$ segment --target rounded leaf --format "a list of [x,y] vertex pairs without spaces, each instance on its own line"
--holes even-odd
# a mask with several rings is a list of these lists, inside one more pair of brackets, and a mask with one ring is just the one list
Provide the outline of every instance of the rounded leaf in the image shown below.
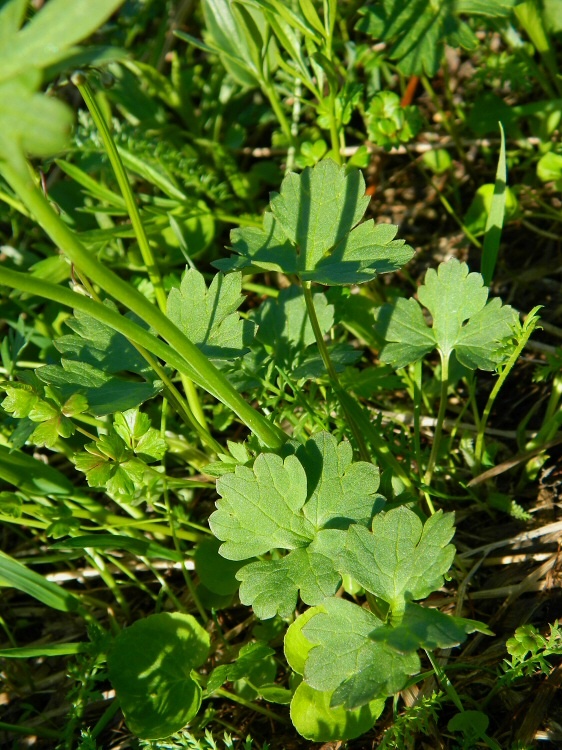
[[192,616],[179,613],[160,613],[138,621],[117,636],[108,655],[109,676],[118,698],[129,729],[141,739],[157,739],[166,737],[181,729],[197,714],[201,703],[202,690],[191,676],[192,669],[201,665],[206,661],[210,646],[209,635]]
[[314,645],[306,639],[302,632],[303,627],[317,614],[326,611],[320,605],[307,610],[302,614],[290,625],[285,636],[284,643],[284,648],[285,656],[290,667],[297,673],[303,675],[306,660],[310,651]]
[[335,708],[330,707],[332,692],[322,692],[315,690],[303,682],[298,686],[292,701],[290,711],[291,719],[298,732],[307,739],[316,742],[326,742],[353,739],[369,731],[384,708],[384,699],[377,699],[358,709],[349,711],[341,707]]

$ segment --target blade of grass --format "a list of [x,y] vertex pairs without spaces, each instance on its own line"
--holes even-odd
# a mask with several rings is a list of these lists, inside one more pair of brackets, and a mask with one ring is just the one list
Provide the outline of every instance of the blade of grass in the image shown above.
[[73,595],[55,584],[45,580],[42,576],[34,572],[4,553],[0,551],[0,578],[5,583],[23,592],[54,609],[65,612],[74,612],[81,608],[80,601]]
[[[93,257],[55,212],[29,173],[28,165],[20,154],[15,153],[0,166],[3,176],[26,204],[45,231],[87,277],[141,318],[169,342],[170,346],[166,346],[167,355],[163,359],[190,378],[229,407],[267,447],[277,449],[286,441],[286,435],[246,402],[228,380],[168,318],[133,287]],[[1,274],[6,281],[10,277],[15,284],[15,288],[45,297],[46,281],[30,286],[24,275],[2,269]],[[125,335],[159,356],[154,347],[158,340],[152,335],[140,337],[134,333]],[[64,288],[53,286],[49,291],[50,298],[63,304],[68,304]],[[98,305],[91,310],[100,319],[102,305]],[[72,298],[78,303],[80,295],[70,292]],[[121,319],[121,333],[125,319],[117,314],[115,320]],[[78,309],[79,305],[73,302],[72,306]],[[173,362],[182,362],[178,368]],[[11,287],[14,283],[5,282]]]
[[497,260],[501,238],[501,234],[505,215],[506,197],[507,175],[505,144],[505,135],[503,127],[499,122],[500,132],[500,152],[492,201],[489,215],[487,220],[482,252],[481,272],[483,277],[485,286],[490,286],[493,276]]

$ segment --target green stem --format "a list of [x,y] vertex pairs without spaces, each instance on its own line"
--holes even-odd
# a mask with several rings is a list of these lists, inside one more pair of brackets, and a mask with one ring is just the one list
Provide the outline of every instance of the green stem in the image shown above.
[[491,392],[478,425],[478,433],[475,448],[475,475],[480,474],[485,446],[485,431],[488,420],[496,398],[500,390],[527,343],[527,342],[537,325],[539,320],[536,313],[540,308],[536,307],[529,313],[522,329],[517,345],[501,371],[497,380]]
[[154,288],[157,302],[162,311],[166,312],[167,300],[160,273],[153,255],[125,169],[105,120],[98,105],[93,91],[83,73],[77,71],[72,77],[72,83],[77,87],[85,102],[92,118],[99,132],[122,194],[131,222],[150,280]]
[[[165,348],[174,359],[164,357],[164,361],[176,366],[173,362],[182,361],[182,366],[177,368],[229,407],[267,447],[277,449],[284,443],[286,436],[247,403],[227,379],[163,313],[148,302],[145,297],[91,255],[54,211],[29,174],[25,160],[3,162],[1,169],[4,177],[31,211],[38,222],[51,238],[88,277],[156,330],[171,345]],[[15,283],[6,282],[10,286],[67,304],[61,300],[68,298],[63,288],[14,272],[2,270],[3,279],[11,278]],[[135,325],[131,328],[127,319],[114,313],[115,318],[121,319],[121,331],[125,326],[134,332],[133,340],[160,356],[155,350],[156,338],[152,335],[140,336],[137,331],[141,327]],[[77,303],[92,302],[80,295],[69,292],[73,301],[71,306],[80,307]],[[102,305],[91,303],[94,316],[100,319]],[[51,288],[49,294],[45,294],[47,287]]]
[[448,696],[451,701],[462,714],[465,711],[460,698],[454,687],[442,667],[437,662],[432,652],[426,649],[425,652],[433,668],[435,675],[443,687]]
[[371,462],[371,458],[362,433],[358,427],[353,416],[349,411],[345,402],[339,397],[343,390],[327,349],[315,310],[313,296],[311,289],[311,282],[303,282],[303,289],[305,301],[309,317],[314,333],[317,345],[329,377],[332,382],[333,386],[350,428],[356,441],[362,460]]
[[[122,194],[149,278],[154,288],[157,302],[161,311],[165,314],[167,309],[167,297],[163,286],[162,278],[153,254],[124,166],[109,129],[95,98],[94,93],[83,73],[75,73],[72,78],[72,82],[78,88],[89,110],[93,120],[99,132]],[[208,427],[196,388],[190,380],[186,378],[184,382],[184,387],[189,405],[197,421],[208,431]]]
[[268,81],[263,80],[261,84],[262,89],[268,98],[282,130],[284,135],[288,141],[289,147],[295,148],[295,140],[292,133],[290,124],[284,112],[275,87]]
[[340,139],[336,113],[336,96],[331,92],[329,97],[330,105],[330,133],[333,159],[338,165],[342,165],[342,159],[340,147]]
[[432,446],[427,468],[423,479],[425,486],[430,486],[432,481],[434,468],[438,455],[442,432],[443,423],[446,411],[449,380],[449,354],[445,355],[441,352],[441,382],[440,403]]
[[220,688],[214,691],[213,695],[217,695],[226,699],[237,703],[255,712],[257,712],[275,721],[286,724],[286,719],[280,715],[261,706],[223,689]]

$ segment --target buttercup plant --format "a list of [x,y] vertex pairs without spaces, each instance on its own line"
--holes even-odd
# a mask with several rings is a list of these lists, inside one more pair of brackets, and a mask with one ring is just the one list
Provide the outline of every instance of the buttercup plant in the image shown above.
[[[370,136],[387,150],[412,140],[423,123],[395,92],[373,91],[362,110],[362,84],[346,78],[343,12],[336,3],[204,0],[205,40],[179,33],[199,54],[215,55],[229,72],[227,82],[184,68],[173,50],[158,64],[138,63],[109,47],[76,47],[119,9],[120,0],[104,0],[86,8],[86,0],[52,0],[29,20],[27,0],[0,3],[0,93],[8,104],[0,113],[0,196],[28,226],[30,241],[47,246],[47,263],[2,263],[0,282],[6,293],[10,330],[2,345],[0,478],[11,489],[0,492],[0,520],[30,530],[44,559],[71,565],[84,556],[108,595],[74,586],[72,592],[41,575],[32,556],[0,554],[1,583],[84,625],[84,635],[53,643],[5,648],[0,655],[13,658],[78,657],[85,666],[60,747],[71,750],[88,695],[95,695],[99,669],[116,696],[96,726],[83,735],[93,745],[120,708],[128,730],[148,747],[175,735],[167,747],[203,731],[218,699],[295,729],[307,742],[349,741],[371,731],[391,699],[434,676],[457,713],[447,726],[470,741],[470,720],[480,728],[474,737],[494,748],[485,714],[464,706],[437,653],[463,644],[471,634],[494,635],[487,623],[463,617],[462,596],[454,610],[448,592],[465,573],[463,555],[456,558],[454,501],[461,485],[442,456],[449,397],[460,381],[469,394],[449,438],[470,406],[474,417],[474,474],[489,460],[485,431],[497,395],[538,323],[536,307],[521,325],[517,311],[489,293],[500,240],[484,242],[485,278],[455,257],[427,270],[423,282],[409,298],[385,293],[384,274],[400,273],[415,255],[396,225],[368,217],[371,190],[354,154],[346,165],[346,134],[364,114]],[[399,16],[394,0],[363,7],[354,25],[387,43],[386,71],[431,77],[439,68],[443,43],[474,50],[478,43],[468,15],[507,19],[516,0],[424,7],[413,1]],[[224,144],[211,172],[193,156],[218,149],[224,118],[212,108],[229,102],[232,85],[259,92],[276,117],[286,155],[285,174],[240,173]],[[156,126],[173,112],[170,142],[182,141],[174,157],[156,164],[127,144],[127,130],[114,127],[110,99],[95,89],[95,68],[122,60],[112,67],[115,83]],[[414,435],[388,427],[371,396],[382,381],[413,396]],[[58,207],[40,172],[56,154],[58,168],[86,193],[82,212]],[[42,92],[44,82],[73,71],[68,79],[85,102],[79,134],[90,146],[78,149],[70,107]],[[507,155],[503,131],[489,229],[501,230]],[[205,254],[220,223],[232,224],[228,257]],[[499,374],[482,412],[476,398],[476,370]],[[274,188],[263,216],[250,215],[252,191],[260,181]],[[507,645],[523,664],[529,632],[538,644],[541,636],[531,626]],[[422,446],[420,413],[436,404],[431,443]],[[301,107],[307,110],[314,146],[299,152]],[[537,647],[527,661],[548,665]],[[471,490],[470,499],[483,505],[487,494]],[[433,381],[424,393],[423,372],[431,368]],[[145,599],[130,600],[124,580]],[[509,667],[518,678],[527,670],[514,662]],[[422,694],[420,715],[434,704]],[[159,71],[169,61],[170,81]],[[553,400],[548,422],[557,424]],[[198,85],[202,101],[189,98]],[[21,358],[28,346],[36,360]]]

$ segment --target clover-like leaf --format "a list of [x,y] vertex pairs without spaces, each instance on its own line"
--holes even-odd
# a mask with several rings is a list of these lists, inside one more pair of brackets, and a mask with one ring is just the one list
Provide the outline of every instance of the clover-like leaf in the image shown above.
[[173,288],[168,296],[167,315],[203,353],[211,359],[226,360],[238,358],[248,351],[248,345],[252,342],[255,332],[255,324],[241,318],[237,311],[244,298],[241,294],[241,274],[217,274],[207,290],[203,275],[194,269],[187,269],[183,277],[180,288]]
[[365,184],[361,171],[354,169],[348,170],[327,158],[300,174],[289,173],[283,181],[280,192],[271,194],[271,213],[265,213],[263,229],[243,228],[233,230],[231,235],[234,251],[239,254],[239,259],[216,261],[215,266],[225,270],[253,266],[264,269],[299,275],[301,279],[332,285],[362,283],[373,279],[376,274],[397,270],[412,257],[414,251],[401,240],[394,240],[398,227],[386,224],[375,225],[372,220],[359,224],[368,206],[369,197],[365,195]]
[[351,446],[345,442],[339,444],[329,433],[319,433],[285,460],[274,454],[260,454],[252,467],[238,466],[234,473],[224,475],[217,480],[217,491],[222,496],[209,520],[213,533],[225,543],[219,548],[222,555],[233,560],[242,560],[277,549],[293,550],[283,558],[250,563],[239,570],[235,577],[242,582],[240,596],[243,603],[252,605],[257,616],[265,620],[279,613],[287,617],[295,608],[298,592],[306,603],[314,604],[335,593],[341,581],[335,563],[344,541],[344,532],[351,523],[368,523],[373,514],[383,506],[384,498],[376,493],[379,483],[379,473],[376,467],[365,462],[353,463]]
[[38,395],[32,387],[28,384],[12,382],[6,383],[1,386],[5,392],[6,396],[1,405],[4,410],[15,418],[19,419],[28,417],[31,411],[39,399]]
[[424,524],[413,511],[402,506],[373,517],[372,532],[359,525],[353,525],[348,529],[346,542],[340,558],[343,572],[347,573],[367,590],[389,604],[396,620],[402,616],[408,601],[424,598],[442,585],[444,576],[451,566],[455,552],[454,546],[449,543],[454,533],[454,514],[439,511],[429,518]]
[[208,657],[210,646],[209,635],[191,615],[176,613],[160,613],[138,621],[117,636],[108,655],[109,677],[116,692],[129,729],[139,737],[146,739],[165,738],[184,727],[196,714],[201,704],[202,690],[191,674],[191,670],[202,665]]
[[161,459],[166,451],[166,443],[162,438],[159,431],[151,427],[149,417],[137,409],[132,409],[122,413],[116,413],[114,417],[114,428],[117,433],[131,450],[145,461],[149,462]]
[[420,301],[432,314],[433,324],[430,328],[424,318],[420,304],[413,299],[399,299],[395,306],[385,306],[380,310],[376,326],[377,330],[387,341],[381,355],[381,360],[399,368],[416,361],[437,347],[443,358],[449,360],[453,350],[461,364],[470,369],[494,370],[505,356],[504,343],[512,334],[517,321],[517,313],[509,306],[503,305],[498,297],[487,302],[488,288],[484,286],[481,274],[469,272],[467,265],[454,258],[445,263],[441,263],[437,271],[430,269],[418,294]]
[[420,660],[415,652],[400,653],[385,643],[372,640],[370,634],[382,626],[383,622],[370,612],[349,601],[336,598],[329,598],[316,608],[316,612],[302,628],[302,633],[312,646],[308,653],[304,667],[304,681],[315,689],[321,691],[333,691],[331,706],[343,705],[347,709],[356,709],[375,699],[394,694],[403,688],[409,676],[420,670]]
[[103,487],[111,494],[128,497],[132,496],[136,489],[141,486],[147,466],[141,459],[137,458],[117,434],[108,434],[100,437],[96,442],[86,443],[84,452],[80,452],[74,455],[73,460],[77,468],[85,473],[88,484],[92,487]]

